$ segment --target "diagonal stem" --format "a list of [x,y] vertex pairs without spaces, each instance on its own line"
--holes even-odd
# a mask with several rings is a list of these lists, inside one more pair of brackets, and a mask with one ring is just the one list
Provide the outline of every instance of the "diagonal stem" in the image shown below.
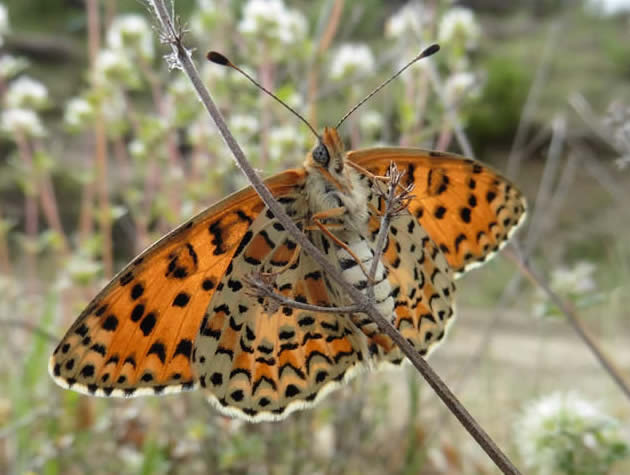
[[355,303],[365,308],[365,312],[378,326],[380,330],[391,338],[423,376],[465,428],[500,469],[507,474],[520,474],[518,470],[458,400],[436,373],[403,336],[370,303],[366,296],[342,278],[333,264],[328,261],[326,257],[298,228],[282,207],[274,198],[257,173],[248,162],[241,148],[232,135],[226,124],[224,119],[201,80],[188,50],[183,46],[181,34],[176,28],[163,0],[148,0],[159,21],[163,40],[170,45],[177,63],[187,74],[204,106],[214,121],[219,132],[234,156],[238,165],[265,204],[295,240],[352,299]]

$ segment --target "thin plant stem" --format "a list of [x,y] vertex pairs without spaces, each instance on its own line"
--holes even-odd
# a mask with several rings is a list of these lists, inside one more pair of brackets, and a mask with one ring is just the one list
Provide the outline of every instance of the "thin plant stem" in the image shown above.
[[[102,109],[98,107],[95,114],[94,130],[97,174],[96,183],[99,205],[99,223],[102,240],[103,264],[105,277],[109,278],[113,277],[113,256],[111,226],[111,212],[109,198],[109,191],[107,145],[106,133]],[[100,47],[100,41],[101,27],[99,13],[100,6],[98,0],[86,0],[88,33],[90,56],[94,61]]]
[[550,202],[553,188],[557,176],[561,156],[566,136],[566,119],[561,116],[553,118],[552,125],[552,136],[548,151],[547,158],[533,208],[534,212],[531,217],[528,232],[525,238],[525,254],[529,255],[533,249],[541,234],[541,223],[548,210],[547,204]]
[[182,44],[181,31],[177,30],[163,0],[148,0],[160,23],[162,39],[171,46],[173,57],[189,77],[201,101],[212,118],[240,168],[263,201],[296,242],[302,247],[341,288],[378,326],[381,331],[390,337],[418,370],[462,424],[503,473],[510,474],[520,473],[513,464],[463,406],[430,366],[413,348],[411,344],[395,329],[391,323],[372,306],[368,298],[351,284],[345,281],[335,267],[326,257],[298,228],[282,207],[274,198],[257,173],[248,162],[240,146],[236,141],[227,126],[221,114],[201,80],[189,52]]
[[[266,94],[260,95],[261,103],[261,133],[260,131],[261,140],[260,157],[258,163],[259,167],[263,170],[269,159],[270,147],[269,138],[272,122],[270,103],[270,97]],[[263,50],[261,63],[259,67],[259,71],[261,82],[264,88],[270,91],[274,89],[273,84],[273,65],[270,58],[269,49],[267,44],[262,45]]]
[[[26,261],[26,269],[28,281],[28,286],[31,291],[35,291],[37,284],[37,266],[36,251],[34,247],[37,240],[38,232],[38,223],[39,219],[37,201],[37,189],[32,189],[27,185],[25,189],[25,200],[24,204],[25,210],[25,231],[29,242],[25,249]],[[18,152],[28,171],[33,176],[34,174],[34,167],[30,153],[26,149],[26,139],[21,132],[16,135],[16,143],[18,147]]]
[[[0,274],[8,276],[12,274],[12,267],[11,260],[9,256],[9,249],[7,237],[8,235],[8,229],[4,229],[0,228]],[[4,214],[2,209],[0,206],[0,227],[2,224]]]
[[[152,70],[146,59],[140,58],[139,64],[142,71],[148,81],[150,86],[152,99],[155,107],[159,115],[162,119],[167,120],[169,115],[169,105],[165,99],[162,90],[162,85],[159,78]],[[166,132],[166,139],[167,154],[170,166],[174,169],[181,169],[182,161],[177,145],[177,140],[173,130],[170,128]],[[173,212],[179,213],[180,208],[179,197],[180,193],[178,183],[174,186],[169,186],[167,190],[170,208]]]
[[323,29],[319,38],[316,54],[314,55],[309,68],[308,79],[308,97],[309,111],[308,115],[310,124],[317,124],[317,99],[319,84],[319,59],[328,49],[338,30],[345,3],[345,0],[332,0],[332,6],[329,14],[327,18],[326,25]]
[[540,59],[536,71],[535,77],[529,91],[520,117],[515,136],[508,158],[507,163],[506,175],[511,178],[515,178],[520,170],[520,165],[523,157],[522,153],[529,130],[530,124],[534,111],[538,105],[540,93],[545,87],[553,55],[557,47],[557,38],[561,30],[561,23],[555,22],[551,26],[547,35],[544,47],[539,57]]
[[23,133],[16,133],[15,138],[22,160],[27,164],[34,179],[32,181],[37,188],[36,193],[41,203],[43,213],[47,221],[49,226],[57,232],[61,240],[62,248],[64,254],[69,249],[66,237],[62,227],[51,181],[46,175],[40,177],[35,168],[32,145]]
[[430,81],[433,88],[444,107],[446,117],[444,120],[448,122],[462,151],[463,154],[472,158],[474,154],[472,146],[466,135],[462,124],[457,114],[456,107],[447,98],[443,82],[436,67],[431,60],[431,57],[424,60]]
[[[55,230],[61,240],[62,252],[65,254],[69,253],[70,247],[66,233],[64,231],[59,212],[59,209],[53,184],[51,178],[47,172],[43,171],[40,180],[40,185],[41,193],[40,197],[41,205],[50,227]],[[34,145],[35,150],[39,150],[39,146],[36,142]]]
[[628,399],[630,399],[630,384],[622,374],[622,373],[612,359],[607,355],[587,329],[573,306],[553,291],[548,284],[532,267],[528,262],[520,257],[513,246],[504,251],[507,257],[517,265],[521,271],[534,285],[542,290],[550,301],[565,315],[570,325],[576,332],[580,338],[592,352],[595,357]]

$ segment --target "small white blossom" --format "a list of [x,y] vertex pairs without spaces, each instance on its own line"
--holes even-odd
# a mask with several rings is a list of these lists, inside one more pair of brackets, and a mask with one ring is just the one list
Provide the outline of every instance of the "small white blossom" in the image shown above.
[[628,167],[630,166],[630,156],[623,156],[616,159],[615,160],[615,165],[617,166],[618,170],[624,170]]
[[630,11],[630,0],[590,0],[586,6],[592,11],[604,15],[614,15],[624,13]]
[[144,142],[136,139],[129,143],[128,148],[129,152],[132,157],[137,159],[144,158],[147,152],[146,145]]
[[336,439],[337,439],[334,425],[330,423],[326,423],[315,430],[313,437],[314,444],[313,448],[316,454],[326,459],[329,459],[335,455],[336,447]]
[[150,26],[145,17],[135,14],[127,14],[114,19],[107,33],[107,44],[110,49],[121,50],[139,54],[146,59],[152,59],[154,55],[153,33]]
[[[225,79],[229,71],[234,71],[232,70],[210,62],[206,60],[200,70],[200,75],[202,79],[207,84],[215,84],[215,82]],[[237,74],[238,77],[242,78],[242,74]],[[249,70],[245,69],[248,74],[251,72]],[[191,81],[188,78],[185,79],[189,82]]]
[[452,104],[456,103],[464,98],[473,98],[479,95],[480,91],[478,85],[479,81],[473,73],[464,71],[462,72],[457,72],[448,77],[445,84],[444,90],[448,103]]
[[603,125],[610,133],[614,146],[621,150],[627,151],[630,154],[630,107],[629,107],[620,101],[616,100],[610,104],[602,122]]
[[[218,135],[218,131],[214,122],[204,111],[191,124],[187,129],[187,136],[193,145],[207,147],[213,140],[217,140]],[[227,163],[230,163],[229,159]]]
[[131,85],[137,84],[137,73],[131,61],[125,54],[120,51],[111,49],[105,49],[100,51],[97,57],[95,67],[95,78],[98,83],[103,83],[120,82]]
[[239,31],[244,35],[256,39],[262,36],[275,39],[286,45],[290,45],[296,42],[303,40],[307,32],[307,21],[303,14],[297,10],[287,8],[282,0],[250,0],[244,5],[242,19],[238,26]]
[[102,269],[102,265],[98,262],[87,256],[81,255],[72,255],[65,264],[64,270],[73,282],[77,282],[81,284],[86,285],[93,280]]
[[481,33],[481,29],[474,16],[472,10],[461,7],[454,7],[444,14],[440,22],[438,30],[438,38],[441,43],[449,43],[455,41],[461,41],[464,46],[468,49],[472,49],[476,48]]
[[7,106],[11,108],[30,108],[39,109],[46,105],[48,100],[48,91],[44,84],[27,76],[21,76],[10,83],[7,89],[5,99]]
[[558,268],[553,271],[551,277],[551,287],[558,293],[573,295],[582,294],[596,290],[596,284],[593,275],[596,269],[595,265],[586,261],[580,261],[571,268],[565,267]]
[[361,113],[359,121],[361,129],[365,132],[369,134],[373,134],[378,132],[382,130],[384,121],[382,115],[378,112],[374,110],[369,110]]
[[211,11],[216,9],[217,7],[215,0],[197,0],[197,8],[201,11]]
[[0,56],[0,79],[6,80],[10,79],[23,71],[28,65],[28,61],[23,58],[17,58],[7,54],[3,54],[5,55]]
[[9,22],[8,11],[7,7],[0,3],[0,47],[3,43],[3,37],[9,30]]
[[31,136],[44,136],[46,132],[40,119],[36,112],[30,109],[23,109],[18,108],[14,109],[5,109],[0,117],[0,130],[1,130],[9,134],[15,134],[19,133]]
[[[621,437],[616,421],[602,412],[594,405],[572,392],[566,393],[557,392],[530,403],[525,409],[515,425],[515,436],[518,449],[526,466],[544,475],[560,472],[565,473],[575,473],[568,464],[572,464],[583,469],[585,473],[607,473],[606,466],[611,464],[615,457],[623,457],[619,452],[620,447],[627,445]],[[593,471],[594,466],[599,470]]]
[[197,10],[192,17],[190,21],[190,29],[194,36],[201,41],[205,41],[216,29],[218,25],[229,25],[233,24],[232,17],[232,12],[230,8],[224,8],[220,5],[217,5],[215,0],[197,0]]
[[121,91],[117,89],[108,90],[108,94],[101,103],[101,111],[106,121],[111,122],[121,121],[127,119],[127,110],[124,96]]
[[235,132],[246,136],[250,136],[255,134],[259,129],[259,122],[254,115],[248,114],[249,115],[236,114],[231,116],[229,122],[231,127]]
[[66,104],[64,116],[64,122],[70,127],[74,129],[81,129],[93,119],[94,109],[90,102],[80,97],[76,97],[69,100]]
[[386,36],[394,38],[405,38],[410,35],[417,37],[421,34],[423,25],[426,20],[427,12],[423,9],[421,4],[409,2],[405,5],[387,20],[385,27]]
[[272,129],[269,134],[270,154],[273,160],[280,160],[290,158],[291,154],[295,153],[299,150],[301,151],[305,146],[305,139],[303,135],[298,132],[295,126],[280,126]]
[[335,52],[330,69],[331,78],[338,79],[349,77],[356,75],[365,75],[374,71],[375,64],[374,57],[369,47],[364,44],[344,44]]

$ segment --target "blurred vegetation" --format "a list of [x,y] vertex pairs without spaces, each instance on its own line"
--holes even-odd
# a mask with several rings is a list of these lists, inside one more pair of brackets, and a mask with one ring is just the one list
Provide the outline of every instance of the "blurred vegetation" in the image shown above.
[[[46,375],[47,359],[57,339],[116,269],[174,226],[245,183],[181,73],[167,69],[145,5],[135,0],[99,2],[100,51],[90,51],[87,39],[90,29],[83,1],[5,0],[10,29],[0,32],[0,65],[10,57],[24,62],[13,72],[0,69],[0,326],[0,473],[19,473],[492,473],[490,462],[455,423],[447,423],[440,404],[413,371],[363,376],[329,397],[319,408],[295,414],[282,423],[250,425],[219,416],[196,394],[129,401],[97,400],[57,388]],[[220,49],[319,127],[336,122],[351,106],[430,42],[440,41],[443,50],[432,61],[418,64],[360,109],[341,131],[353,149],[387,143],[465,152],[459,133],[469,138],[475,155],[509,174],[527,194],[531,205],[529,227],[521,233],[522,247],[550,278],[553,288],[576,305],[628,374],[630,356],[627,351],[630,255],[627,202],[630,158],[630,46],[627,13],[605,15],[576,1],[503,2],[494,0],[392,2],[327,0],[272,2],[281,14],[246,18],[245,9],[256,0],[176,1],[177,12],[190,25],[189,41],[204,79],[252,163],[267,175],[300,164],[314,139],[302,124],[240,77],[203,61],[205,50]],[[557,310],[519,278],[513,265],[498,259],[461,281],[458,311],[462,317],[431,361],[456,384],[474,385],[458,394],[517,464],[540,468],[511,429],[526,401],[545,392],[575,389],[602,403],[625,430],[589,449],[612,455],[596,473],[627,473],[628,404],[557,317]],[[493,343],[476,349],[472,337],[494,335]],[[573,367],[565,368],[580,351],[587,355]],[[500,323],[491,314],[517,314]],[[98,150],[99,133],[107,145],[104,156]],[[589,430],[573,429],[572,437],[582,438]],[[561,346],[570,344],[569,356],[557,354]],[[467,364],[477,364],[462,377]]]

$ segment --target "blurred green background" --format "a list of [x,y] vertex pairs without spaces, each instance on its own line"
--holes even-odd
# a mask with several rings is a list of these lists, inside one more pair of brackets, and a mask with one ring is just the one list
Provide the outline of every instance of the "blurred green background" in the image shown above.
[[[258,474],[498,473],[490,461],[412,369],[362,375],[313,409],[293,414],[283,422],[252,425],[220,416],[197,393],[133,400],[101,400],[58,388],[47,375],[47,358],[64,331],[107,280],[139,251],[180,223],[245,183],[181,71],[168,71],[147,5],[135,0],[0,0],[0,473],[213,473]],[[443,47],[434,58],[417,64],[360,109],[340,130],[350,148],[400,144],[474,155],[512,178],[529,198],[529,220],[518,236],[518,249],[578,312],[585,325],[627,378],[630,371],[629,321],[630,289],[630,11],[630,1],[533,0],[518,2],[491,0],[346,1],[340,0],[177,0],[174,7],[189,30],[187,40],[205,82],[251,162],[266,176],[301,163],[314,142],[308,128],[242,78],[202,59],[209,48],[225,53],[319,128],[335,123],[352,105],[432,41]],[[445,343],[429,360],[472,413],[524,473],[628,474],[630,404],[557,310],[514,264],[501,256],[458,281],[458,319]]]

